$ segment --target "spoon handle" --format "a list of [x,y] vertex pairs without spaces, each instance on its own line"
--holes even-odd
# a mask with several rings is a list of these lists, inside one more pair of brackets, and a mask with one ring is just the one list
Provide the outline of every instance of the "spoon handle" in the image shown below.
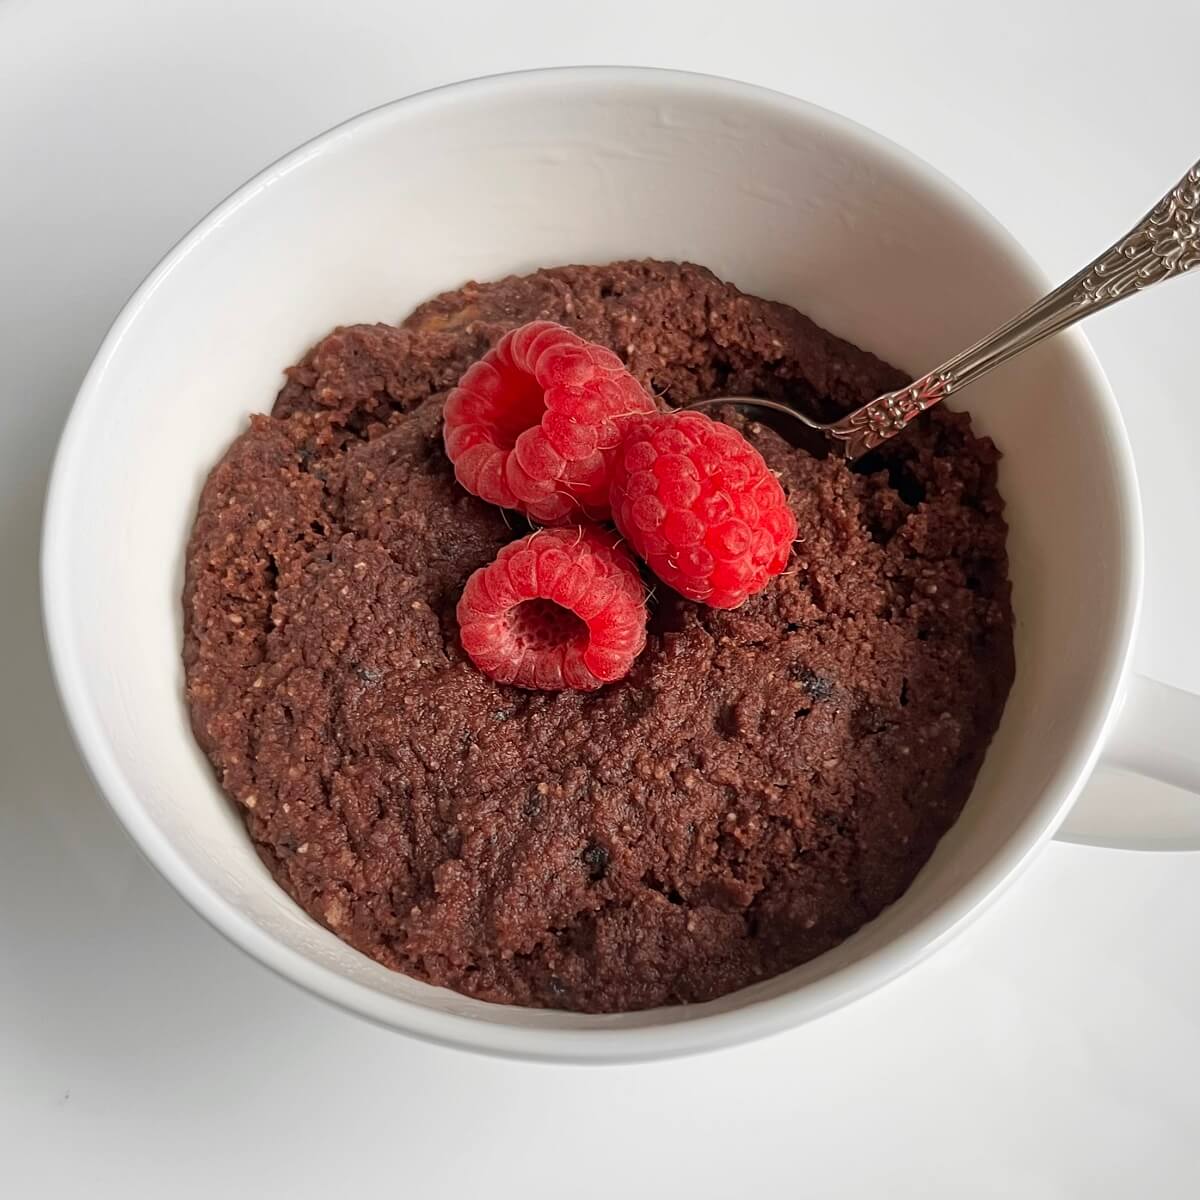
[[1116,302],[1200,264],[1200,165],[1198,161],[1132,230],[1066,282],[1007,323],[904,388],[880,396],[839,420],[820,427],[849,460],[858,457],[904,429],[921,412],[1043,339]]

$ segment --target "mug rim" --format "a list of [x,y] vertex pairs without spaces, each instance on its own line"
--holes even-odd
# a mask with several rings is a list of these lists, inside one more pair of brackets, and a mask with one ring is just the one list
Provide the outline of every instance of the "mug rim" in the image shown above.
[[369,109],[316,135],[256,174],[209,211],[158,262],[115,317],[78,390],[56,449],[45,504],[41,558],[43,619],[52,671],[73,737],[94,783],[142,853],[189,905],[228,940],[281,976],[322,998],[375,1023],[438,1044],[503,1057],[559,1063],[620,1063],[666,1059],[749,1041],[807,1022],[859,999],[911,968],[960,931],[1010,885],[1059,826],[1087,779],[1119,712],[1122,688],[1131,660],[1142,593],[1143,530],[1132,451],[1113,393],[1090,345],[1077,329],[1061,336],[1105,426],[1122,523],[1126,570],[1119,582],[1114,631],[1100,680],[1084,705],[1085,734],[1078,735],[1020,829],[957,892],[881,949],[801,988],[723,1011],[655,1026],[539,1029],[441,1012],[369,988],[277,941],[209,887],[156,826],[121,770],[92,707],[71,640],[65,599],[68,564],[64,551],[85,417],[97,401],[108,364],[163,280],[231,215],[285,175],[367,128],[416,117],[425,110],[521,89],[602,83],[613,88],[660,87],[682,94],[723,95],[766,106],[786,117],[802,114],[938,192],[979,235],[998,245],[1034,285],[1049,290],[1046,278],[1015,239],[981,204],[917,155],[857,122],[802,99],[761,86],[699,73],[647,67],[590,66],[546,68],[496,74],[439,86]]

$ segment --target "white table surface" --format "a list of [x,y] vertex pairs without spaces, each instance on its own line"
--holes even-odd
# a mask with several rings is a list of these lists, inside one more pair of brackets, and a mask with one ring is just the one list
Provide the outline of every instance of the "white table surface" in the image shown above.
[[[106,326],[141,277],[188,226],[259,166],[332,123],[379,102],[455,78],[536,65],[613,61],[683,67],[755,80],[832,107],[909,145],[978,196],[1055,275],[1065,275],[1136,217],[1200,152],[1195,72],[1200,6],[1193,0],[1136,8],[1101,1],[907,4],[616,0],[409,5],[400,0],[342,0],[335,4],[0,0],[0,1194],[13,1197],[272,1196],[550,1197],[1188,1197],[1200,1190],[1200,936],[1200,856],[1127,854],[1056,844],[970,932],[898,983],[823,1022],[748,1048],[661,1066],[596,1070],[543,1068],[491,1061],[420,1045],[325,1007],[242,956],[193,915],[131,848],[78,763],[48,678],[37,615],[35,549],[47,463],[72,395]],[[1200,691],[1200,638],[1180,636],[1200,588],[1194,517],[1200,506],[1196,361],[1200,284],[1187,280],[1092,321],[1088,330],[1119,396],[1135,444],[1149,528],[1148,588],[1138,667],[1179,686]],[[1156,799],[1151,785],[1110,775],[1099,784],[1132,804]]]

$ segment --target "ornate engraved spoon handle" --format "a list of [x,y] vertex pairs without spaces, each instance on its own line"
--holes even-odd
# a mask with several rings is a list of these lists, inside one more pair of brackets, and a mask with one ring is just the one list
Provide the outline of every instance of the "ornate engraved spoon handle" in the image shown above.
[[1086,267],[1020,315],[905,388],[881,396],[837,421],[816,426],[850,459],[856,458],[903,430],[920,413],[1022,351],[1087,316],[1152,285],[1181,274],[1200,263],[1200,161],[1159,202],[1138,225]]

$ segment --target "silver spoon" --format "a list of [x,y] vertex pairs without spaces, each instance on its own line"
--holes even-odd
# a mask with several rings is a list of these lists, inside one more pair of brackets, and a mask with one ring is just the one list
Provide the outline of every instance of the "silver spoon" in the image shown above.
[[757,397],[721,397],[697,401],[684,407],[696,409],[732,404],[764,408],[784,413],[820,434],[831,449],[852,461],[902,431],[922,412],[1043,339],[1116,302],[1200,264],[1200,165],[1198,161],[1175,187],[1168,192],[1137,226],[1083,269],[1018,316],[904,388],[881,395],[835,422],[819,423],[788,404]]

